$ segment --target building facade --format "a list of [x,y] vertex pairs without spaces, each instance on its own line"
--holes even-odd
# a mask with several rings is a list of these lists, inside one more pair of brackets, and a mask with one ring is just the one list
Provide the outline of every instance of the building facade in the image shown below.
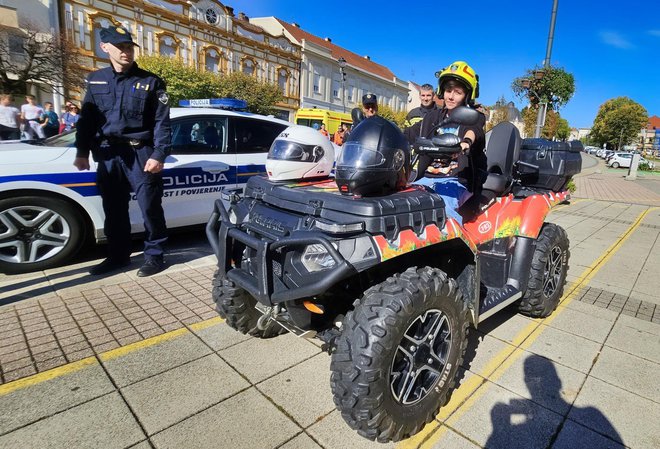
[[293,114],[300,106],[300,77],[301,47],[281,33],[272,34],[249,22],[244,15],[235,16],[232,8],[214,0],[61,0],[60,5],[60,20],[67,37],[77,44],[83,57],[83,66],[90,71],[107,66],[107,57],[100,48],[100,29],[110,26],[122,25],[131,31],[139,48],[136,55],[162,55],[177,58],[198,69],[223,74],[240,71],[253,76],[260,80],[279,85],[284,95],[284,100],[276,105],[279,117],[293,121]]
[[651,116],[648,121],[647,126],[641,130],[638,136],[640,144],[638,148],[647,154],[660,155],[660,117],[656,116]]
[[[300,89],[301,95],[301,107],[326,109],[336,111],[347,111],[360,104],[362,96],[367,93],[377,94],[379,103],[388,105],[395,111],[403,111],[407,109],[409,94],[408,82],[397,77],[386,67],[371,60],[369,56],[360,56],[332,43],[331,38],[321,38],[303,30],[296,23],[289,23],[274,17],[263,17],[259,18],[250,18],[250,23],[260,26],[271,34],[281,33],[302,48],[302,59]],[[342,72],[339,61],[341,57],[346,62]]]
[[[49,38],[59,33],[59,22],[57,14],[57,0],[1,0],[0,5],[0,28],[22,30],[28,29],[39,32],[45,38]],[[61,94],[62,88],[58,86],[51,87],[41,83],[31,82],[28,86],[28,93],[34,95],[39,103],[52,100],[56,111],[60,110],[63,98]],[[19,58],[23,58],[22,42],[18,41],[14,42],[9,41],[3,43],[10,52],[15,49],[17,53],[9,55]],[[0,33],[0,39],[7,41],[18,37],[12,33]],[[15,100],[21,101],[20,97]]]

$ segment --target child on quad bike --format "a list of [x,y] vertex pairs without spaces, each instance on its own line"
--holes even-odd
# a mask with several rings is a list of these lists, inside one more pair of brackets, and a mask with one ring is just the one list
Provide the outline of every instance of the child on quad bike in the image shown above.
[[486,172],[485,139],[482,120],[471,126],[453,124],[450,119],[452,111],[459,106],[474,106],[474,102],[478,95],[478,78],[475,72],[466,62],[456,61],[439,73],[439,94],[444,100],[444,107],[428,113],[424,119],[406,130],[406,135],[412,144],[418,136],[430,138],[447,133],[456,134],[461,140],[461,152],[445,159],[432,159],[426,155],[419,155],[414,183],[427,185],[444,197],[447,204],[447,211],[462,224],[463,216],[469,214],[464,205],[472,197],[478,200],[484,173]]

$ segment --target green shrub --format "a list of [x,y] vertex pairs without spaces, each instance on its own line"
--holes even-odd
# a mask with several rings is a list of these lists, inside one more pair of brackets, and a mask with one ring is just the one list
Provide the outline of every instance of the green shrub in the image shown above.
[[576,186],[573,179],[572,179],[568,182],[567,186],[567,190],[572,193],[574,193],[576,190]]
[[645,162],[640,162],[638,166],[638,169],[642,171],[652,171],[651,167],[650,167],[649,163]]

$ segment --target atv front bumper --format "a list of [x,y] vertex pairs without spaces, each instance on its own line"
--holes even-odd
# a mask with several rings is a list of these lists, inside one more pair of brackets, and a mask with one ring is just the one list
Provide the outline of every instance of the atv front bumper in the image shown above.
[[[265,237],[257,237],[245,231],[238,225],[231,223],[229,215],[222,201],[216,200],[213,211],[206,227],[206,235],[217,257],[219,270],[229,279],[248,292],[263,305],[270,306],[285,301],[314,297],[327,291],[338,282],[356,273],[354,267],[344,258],[330,241],[318,233],[301,231],[289,236],[273,240]],[[334,261],[333,267],[300,279],[293,280],[287,276],[287,266],[276,261],[286,260],[285,254],[293,251],[300,252],[310,245],[322,245]],[[243,246],[256,252],[250,259],[250,270],[240,267]]]

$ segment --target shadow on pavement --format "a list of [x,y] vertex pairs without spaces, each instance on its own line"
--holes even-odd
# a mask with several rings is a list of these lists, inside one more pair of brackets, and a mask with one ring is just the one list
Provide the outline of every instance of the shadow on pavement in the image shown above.
[[[571,415],[578,417],[580,422],[586,424],[596,432],[580,432],[576,439],[574,447],[595,448],[603,446],[604,435],[618,444],[624,444],[620,435],[601,411],[593,407],[580,408],[567,403],[561,398],[561,391],[562,383],[552,362],[541,356],[531,354],[524,360],[524,377],[525,383],[531,395],[531,400],[537,404],[542,404],[550,399],[555,404],[562,406],[564,410],[569,410]],[[529,444],[531,435],[539,430],[539,422],[545,419],[540,413],[546,414],[550,412],[539,407],[534,407],[525,399],[512,399],[507,403],[497,402],[490,411],[493,431],[484,447],[491,448],[524,448]],[[555,438],[562,429],[561,425]]]
[[[109,278],[123,272],[137,271],[143,260],[141,253],[131,257],[131,265],[121,270],[114,271],[105,275],[95,276],[87,274],[90,268],[105,258],[106,250],[105,245],[87,247],[70,263],[78,265],[82,263],[86,265],[54,272],[47,272],[46,275],[28,279],[21,279],[14,283],[9,283],[2,286],[2,293],[6,296],[0,300],[0,306],[15,303],[22,300],[48,294],[72,287],[80,287]],[[165,258],[168,267],[185,264],[213,254],[203,232],[203,228],[193,227],[187,229],[187,233],[176,233],[170,237]],[[133,240],[133,253],[142,251],[143,243],[139,240]],[[37,286],[48,281],[49,285]],[[9,296],[9,292],[20,292],[21,292]],[[74,277],[71,279],[61,280],[59,279]],[[8,275],[7,280],[11,280],[11,275]],[[28,289],[32,286],[36,288]]]

